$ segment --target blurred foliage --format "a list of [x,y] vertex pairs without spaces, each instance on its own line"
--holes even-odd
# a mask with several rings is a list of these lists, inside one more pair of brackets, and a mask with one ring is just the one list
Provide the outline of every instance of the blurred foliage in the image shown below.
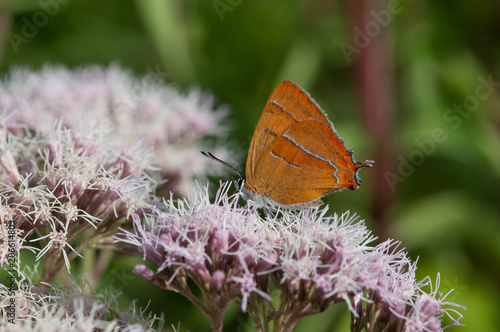
[[[371,225],[377,222],[371,215],[370,194],[385,192],[393,196],[387,233],[403,242],[414,259],[419,258],[418,278],[441,272],[441,290],[456,289],[449,299],[466,306],[464,327],[452,327],[449,331],[494,331],[497,325],[497,313],[500,309],[500,126],[500,85],[492,85],[492,91],[471,112],[451,113],[455,105],[464,105],[474,97],[482,79],[500,81],[500,26],[498,1],[402,1],[398,3],[401,9],[371,42],[384,38],[388,40],[386,52],[393,68],[372,84],[384,84],[386,76],[394,75],[394,84],[389,95],[395,105],[395,130],[389,143],[394,150],[392,173],[397,174],[402,162],[424,150],[417,144],[432,138],[432,132],[439,128],[446,138],[435,146],[403,179],[396,184],[394,193],[389,184],[373,189],[372,169],[362,170],[363,186],[355,192],[343,192],[327,197],[332,211],[354,210]],[[45,62],[66,64],[73,67],[88,63],[108,64],[114,60],[142,75],[158,65],[169,74],[166,81],[184,88],[194,84],[213,92],[220,102],[231,106],[234,129],[232,139],[245,150],[264,105],[272,89],[283,79],[293,80],[307,90],[326,111],[340,134],[359,160],[372,159],[373,141],[362,125],[361,97],[355,88],[353,69],[356,63],[347,61],[340,46],[343,42],[352,44],[354,33],[348,1],[284,1],[197,0],[183,1],[139,0],[134,1],[4,0],[0,2],[0,30],[3,40],[0,68],[3,75],[14,65],[26,65],[37,69]],[[181,322],[181,330],[208,331],[208,320],[182,297],[169,292],[159,290],[133,275],[130,269],[137,260],[117,256],[97,287],[104,288],[112,284],[125,304],[136,297],[143,308],[151,298],[149,308],[155,312],[165,312],[167,326]],[[298,325],[296,331],[314,331],[347,330],[349,321],[346,307],[335,307],[318,316],[306,319]],[[252,331],[245,318],[236,307],[227,312],[226,330]],[[388,3],[379,1],[377,9],[387,8]],[[12,40],[13,36],[24,38],[20,44]]]

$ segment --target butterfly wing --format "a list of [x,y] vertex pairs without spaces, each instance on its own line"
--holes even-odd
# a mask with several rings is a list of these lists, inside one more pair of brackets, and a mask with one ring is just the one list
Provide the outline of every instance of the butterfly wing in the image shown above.
[[247,163],[247,180],[245,185],[248,190],[264,195],[280,205],[298,208],[303,207],[312,207],[321,205],[320,197],[330,192],[346,188],[356,189],[360,181],[357,175],[358,169],[363,166],[371,166],[370,162],[358,163],[353,160],[352,153],[345,145],[342,139],[338,135],[324,113],[306,92],[291,82],[285,81],[276,88],[270,98],[260,119],[251,142]]
[[317,200],[327,193],[347,188],[355,189],[359,186],[358,169],[365,164],[353,162],[351,153],[338,138],[332,137],[329,125],[315,120],[306,120],[290,127],[284,134],[276,139],[267,150],[269,157],[262,158],[256,167],[255,172],[260,188],[256,188],[271,199],[282,205],[297,205]]
[[271,144],[287,130],[293,125],[308,118],[322,118],[328,122],[328,121],[316,103],[310,98],[309,94],[293,83],[289,81],[284,81],[276,87],[268,100],[254,132],[249,149],[246,166],[246,182],[253,182],[254,174],[257,164],[265,154]]

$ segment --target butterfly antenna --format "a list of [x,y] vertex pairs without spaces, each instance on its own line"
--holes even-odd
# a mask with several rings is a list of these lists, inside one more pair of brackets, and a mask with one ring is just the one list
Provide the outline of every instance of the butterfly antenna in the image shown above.
[[229,164],[214,156],[212,153],[208,152],[200,151],[205,157],[212,159],[224,165],[224,166],[228,167],[238,174],[239,178],[243,178],[242,174],[235,168]]

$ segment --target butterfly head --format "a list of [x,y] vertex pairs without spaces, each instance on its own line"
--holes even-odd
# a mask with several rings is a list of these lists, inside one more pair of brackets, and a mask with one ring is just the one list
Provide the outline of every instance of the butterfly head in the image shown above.
[[244,186],[245,182],[245,177],[241,177],[238,179],[233,181],[233,182],[235,186],[238,191],[241,191]]

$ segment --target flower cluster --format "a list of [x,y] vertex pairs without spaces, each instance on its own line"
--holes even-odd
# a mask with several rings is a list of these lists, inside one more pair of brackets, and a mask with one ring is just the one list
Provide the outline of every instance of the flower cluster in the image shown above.
[[[160,287],[181,293],[202,310],[211,320],[213,331],[221,331],[224,311],[231,301],[237,301],[252,318],[258,330],[269,330],[271,323],[275,331],[291,331],[300,318],[320,312],[335,303],[346,302],[352,313],[352,330],[423,331],[441,331],[441,319],[443,315],[457,314],[452,324],[457,324],[461,315],[452,308],[456,304],[444,302],[444,298],[436,289],[427,295],[423,289],[429,282],[416,282],[414,265],[396,242],[390,240],[375,246],[369,246],[374,239],[362,222],[356,222],[356,217],[347,213],[326,217],[327,209],[296,212],[286,211],[264,218],[260,217],[256,209],[251,207],[237,207],[238,195],[228,196],[228,184],[219,189],[215,203],[210,203],[207,189],[190,194],[187,199],[176,201],[172,199],[165,201],[165,209],[152,211],[143,222],[135,217],[134,231],[122,231],[115,239],[136,246],[141,254],[155,265],[156,272],[143,265],[137,265],[135,272]],[[189,286],[188,278],[200,289],[205,300],[200,300]],[[278,291],[279,299],[274,306],[271,285]]]
[[[221,125],[229,111],[224,107],[215,107],[213,96],[194,88],[185,93],[181,93],[172,85],[163,84],[166,75],[157,68],[141,78],[134,78],[132,74],[115,64],[105,68],[95,65],[70,70],[64,67],[47,65],[35,72],[21,68],[13,69],[7,79],[0,84],[0,110],[9,116],[8,124],[10,128],[26,129],[44,134],[50,132],[55,121],[61,121],[64,128],[79,128],[82,119],[92,119],[101,126],[106,127],[126,145],[134,144],[138,140],[143,140],[145,145],[154,149],[152,162],[161,167],[163,181],[162,193],[176,192],[181,194],[190,186],[193,178],[200,178],[211,171],[218,171],[217,167],[209,166],[209,161],[204,158],[199,158],[201,140],[207,136],[212,136],[216,142],[225,142],[229,127]],[[227,154],[226,149],[218,145],[208,146],[203,149],[209,149],[226,160]]]
[[[43,283],[36,285],[31,282],[36,277],[34,272],[25,269],[27,273],[18,273],[22,277],[19,282],[18,289],[14,294],[4,285],[0,283],[0,330],[16,332],[47,331],[108,331],[137,332],[155,331],[151,326],[158,321],[161,329],[162,323],[162,318],[150,315],[144,318],[144,310],[137,311],[133,302],[127,312],[120,312],[117,307],[116,297],[111,294],[97,294],[86,281],[78,283],[71,278],[63,284],[59,282],[54,285]],[[13,312],[11,303],[15,303]]]
[[[139,145],[123,146],[120,141],[112,139],[95,125],[90,124],[71,129],[63,128],[59,122],[44,133],[33,133],[26,127],[15,128],[7,124],[10,119],[3,116],[0,123],[0,234],[0,265],[4,265],[21,247],[37,251],[37,259],[44,258],[42,281],[51,282],[63,266],[70,268],[70,261],[78,256],[87,248],[112,242],[110,237],[120,225],[131,222],[133,215],[139,216],[148,209],[154,193],[156,182],[150,178],[147,171],[153,169],[148,162],[149,151]],[[34,242],[40,245],[32,247],[26,244]]]

